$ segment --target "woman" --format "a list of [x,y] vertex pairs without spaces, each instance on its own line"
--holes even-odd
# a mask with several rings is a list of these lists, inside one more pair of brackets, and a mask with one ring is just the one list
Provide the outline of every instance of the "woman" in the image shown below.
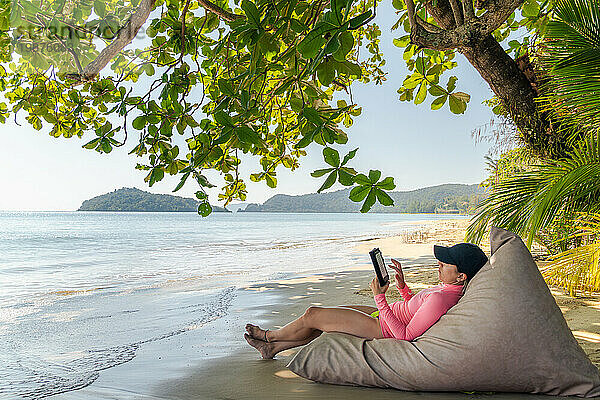
[[421,291],[414,296],[405,282],[401,264],[393,258],[390,267],[395,270],[396,285],[404,300],[388,305],[385,295],[390,283],[381,288],[376,276],[370,284],[377,307],[354,305],[331,307],[310,306],[302,316],[277,330],[264,330],[255,325],[247,324],[244,336],[248,343],[259,351],[264,359],[271,359],[281,351],[309,343],[323,332],[341,332],[369,339],[394,338],[402,340],[412,340],[421,335],[428,329],[461,298],[466,281],[472,278],[487,261],[487,257],[478,246],[468,243],[462,243],[450,247],[434,246],[434,254],[438,262],[438,273],[441,284]]

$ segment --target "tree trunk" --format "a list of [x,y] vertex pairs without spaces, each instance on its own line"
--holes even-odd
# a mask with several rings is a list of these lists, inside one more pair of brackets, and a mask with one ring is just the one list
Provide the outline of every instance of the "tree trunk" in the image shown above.
[[525,75],[518,67],[514,59],[508,55],[497,41],[490,34],[482,40],[476,43],[472,47],[458,49],[476,69],[505,107],[508,113],[528,144],[533,144],[527,138],[536,132],[541,132],[545,131],[546,122],[540,119],[534,100],[538,95]]
[[568,148],[564,135],[552,123],[548,114],[538,110],[535,100],[539,95],[532,68],[527,59],[521,62],[522,68],[518,62],[508,55],[492,35],[488,36],[471,47],[458,49],[476,69],[505,107],[507,112],[519,131],[520,137],[529,149],[543,157],[562,157],[566,155]]

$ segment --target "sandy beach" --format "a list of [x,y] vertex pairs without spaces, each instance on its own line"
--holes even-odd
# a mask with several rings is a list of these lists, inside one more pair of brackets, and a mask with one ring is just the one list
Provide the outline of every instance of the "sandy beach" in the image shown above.
[[[249,346],[243,338],[245,323],[251,322],[270,329],[278,328],[300,315],[311,305],[331,306],[349,304],[375,305],[367,285],[373,275],[367,252],[374,247],[381,248],[386,258],[393,257],[399,259],[406,268],[406,281],[415,292],[438,283],[432,249],[434,243],[448,245],[463,241],[466,220],[422,222],[418,232],[362,242],[354,248],[357,254],[365,254],[364,263],[351,266],[341,271],[252,285],[238,289],[228,315],[206,326],[179,336],[172,340],[142,349],[132,361],[103,372],[93,384],[83,389],[59,395],[54,398],[79,399],[301,399],[323,398],[352,400],[368,397],[380,399],[436,399],[478,399],[483,397],[497,399],[548,399],[548,396],[501,393],[426,393],[320,384],[298,377],[285,367],[298,348],[279,353],[274,360],[262,360],[258,352]],[[576,338],[596,366],[600,364],[600,296],[573,299],[553,287],[552,292]],[[391,302],[399,297],[393,288],[388,291],[388,298]],[[481,247],[489,252],[489,243],[484,242]]]

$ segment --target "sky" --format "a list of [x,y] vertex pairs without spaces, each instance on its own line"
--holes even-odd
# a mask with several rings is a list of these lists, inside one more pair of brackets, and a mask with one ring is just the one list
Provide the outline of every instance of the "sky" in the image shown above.
[[[349,137],[348,144],[334,146],[342,155],[355,148],[360,148],[350,165],[358,171],[368,173],[369,169],[380,169],[383,177],[393,176],[398,190],[409,190],[446,183],[480,183],[486,176],[484,156],[489,152],[490,143],[476,143],[472,136],[474,130],[483,127],[491,121],[493,114],[482,102],[493,95],[487,84],[462,55],[457,54],[458,67],[446,73],[441,79],[445,83],[450,75],[458,76],[457,90],[469,93],[472,98],[464,115],[452,115],[447,105],[435,112],[430,109],[431,97],[418,106],[398,100],[397,90],[408,72],[402,57],[402,50],[392,44],[393,38],[401,36],[400,31],[390,31],[396,17],[390,2],[382,2],[378,7],[377,17],[382,33],[380,45],[387,62],[384,68],[388,73],[388,80],[382,85],[356,83],[352,88],[354,101],[362,107],[362,113],[346,131]],[[144,181],[145,171],[137,171],[134,165],[142,160],[128,153],[136,144],[132,139],[123,147],[114,149],[110,154],[102,154],[80,147],[93,138],[91,132],[82,138],[55,138],[48,135],[49,127],[37,132],[25,121],[23,113],[17,117],[18,126],[12,119],[0,129],[0,211],[75,211],[84,200],[123,187],[135,187],[155,193],[170,194],[180,179],[168,175],[150,189]],[[322,156],[322,147],[314,142],[307,147],[308,155],[300,160],[301,167],[292,172],[280,165],[277,170],[278,186],[272,190],[263,182],[251,182],[248,178],[250,173],[262,171],[257,158],[244,160],[240,170],[245,179],[248,191],[246,203],[261,203],[278,193],[294,195],[316,192],[325,178],[312,178],[310,172],[326,166]],[[217,199],[222,180],[217,172],[211,171],[206,174],[217,187],[208,191],[211,204],[222,205]],[[191,197],[198,188],[191,179],[176,195]],[[329,190],[338,190],[344,188],[338,183]]]

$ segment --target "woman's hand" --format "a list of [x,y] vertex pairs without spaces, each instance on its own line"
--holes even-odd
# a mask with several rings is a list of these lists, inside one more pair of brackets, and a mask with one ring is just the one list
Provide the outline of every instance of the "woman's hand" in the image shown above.
[[392,260],[391,258],[393,264],[388,264],[389,267],[393,269],[396,273],[395,274],[396,284],[398,288],[403,289],[405,286],[404,276],[400,262],[392,258]]
[[380,285],[379,281],[377,277],[375,277],[370,284],[370,287],[372,291],[374,296],[378,294],[385,294],[385,293],[389,287],[389,283],[382,287]]

